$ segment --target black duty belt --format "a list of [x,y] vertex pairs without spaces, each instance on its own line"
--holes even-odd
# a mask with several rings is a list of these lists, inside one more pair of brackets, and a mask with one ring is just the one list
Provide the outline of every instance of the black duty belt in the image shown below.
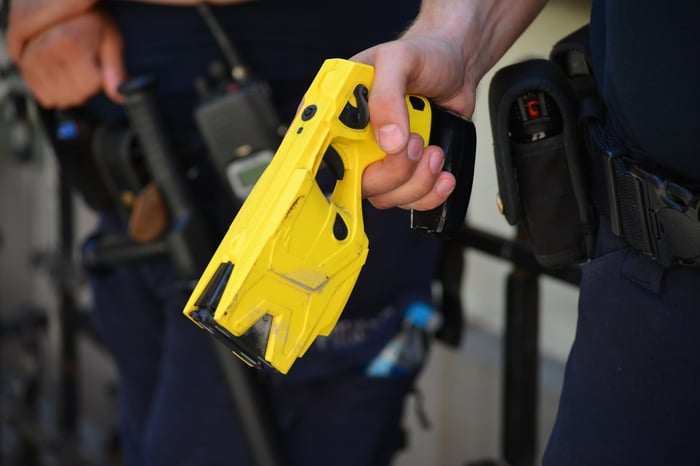
[[631,160],[627,149],[607,133],[600,123],[592,123],[589,130],[594,174],[593,201],[602,214],[609,219],[613,233],[629,242],[632,247],[651,257],[664,267],[700,265],[700,190],[693,189],[653,173]]

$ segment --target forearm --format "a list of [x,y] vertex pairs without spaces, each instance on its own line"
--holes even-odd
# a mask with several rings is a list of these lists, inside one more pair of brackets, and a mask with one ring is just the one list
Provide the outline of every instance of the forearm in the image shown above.
[[[132,1],[137,1],[143,3],[150,3],[168,5],[183,5],[181,6],[194,5],[202,3],[202,0],[129,0]],[[204,3],[215,5],[233,4],[242,3],[247,3],[256,0],[205,0]]]
[[[20,60],[26,43],[34,37],[52,27],[82,14],[99,6],[102,0],[13,0],[10,4],[6,41],[9,54],[15,62]],[[201,3],[201,0],[132,0],[134,1],[174,5],[195,5]],[[229,4],[249,2],[255,0],[206,0],[211,4]]]
[[13,0],[10,4],[8,20],[8,28],[6,36],[8,53],[16,61],[20,60],[25,45],[28,40],[45,30],[72,17],[79,15],[93,8],[98,0]]
[[405,32],[405,37],[428,35],[438,36],[460,51],[465,64],[466,79],[476,85],[486,73],[497,62],[540,12],[548,0],[424,0],[419,14],[411,27]]

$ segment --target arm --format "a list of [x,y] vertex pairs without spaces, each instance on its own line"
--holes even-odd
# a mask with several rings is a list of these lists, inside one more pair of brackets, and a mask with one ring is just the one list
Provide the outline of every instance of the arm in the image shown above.
[[[86,12],[95,8],[100,0],[13,0],[10,5],[7,34],[6,38],[9,55],[15,60],[19,60],[26,44],[29,40],[50,27],[63,22],[70,18]],[[197,5],[202,0],[138,0],[145,2],[175,5]],[[253,0],[211,0],[206,3],[217,4],[228,4],[248,2]]]
[[8,52],[11,58],[16,62],[20,60],[28,41],[50,27],[94,8],[98,0],[15,0],[10,3],[6,40]]
[[358,54],[352,59],[374,65],[375,78],[369,101],[372,123],[379,144],[389,156],[367,168],[363,176],[363,193],[378,209],[398,206],[422,210],[430,209],[442,203],[456,184],[452,175],[441,171],[444,156],[439,148],[429,146],[416,158],[416,149],[408,130],[408,117],[403,96],[407,93],[425,95],[440,105],[465,116],[471,116],[474,109],[476,87],[486,73],[510,47],[546,4],[546,0],[424,0],[419,14],[412,26],[397,40],[376,46]]
[[116,87],[125,79],[126,73],[122,56],[122,37],[108,13],[100,8],[96,0],[13,0],[10,5],[6,38],[8,53],[22,74],[29,88],[40,104],[46,107],[64,108],[80,104],[101,90],[115,101],[122,101]]
[[201,3],[206,3],[214,5],[234,4],[239,3],[246,3],[251,2],[257,0],[190,0],[133,0],[146,3],[150,3],[170,5],[195,5]]
[[[108,15],[99,5],[99,0],[13,0],[10,4],[6,41],[8,53],[23,75],[33,94],[43,106],[62,108],[80,104],[93,95],[102,90],[114,101],[122,101],[116,87],[126,78],[122,55],[122,42],[120,33]],[[141,0],[174,5],[193,5],[200,2],[194,0]],[[239,3],[252,0],[214,0],[209,3]]]
[[126,78],[122,55],[122,41],[120,33],[107,13],[94,9],[77,15],[51,26],[37,35],[24,46],[21,57],[15,61],[33,95],[42,106],[47,107],[65,108],[82,104],[85,100],[103,90],[109,97],[116,101],[122,101],[116,87]]

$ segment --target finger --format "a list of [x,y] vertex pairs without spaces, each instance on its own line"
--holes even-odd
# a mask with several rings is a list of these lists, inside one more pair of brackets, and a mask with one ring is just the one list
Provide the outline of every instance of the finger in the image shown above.
[[101,71],[95,59],[87,59],[76,62],[65,63],[65,74],[67,83],[64,88],[57,93],[58,100],[57,105],[61,108],[66,108],[82,104],[86,100],[100,91],[102,87],[102,80]]
[[378,161],[368,166],[363,173],[362,182],[362,189],[363,197],[371,197],[379,195],[395,189],[407,181],[412,177],[422,153],[424,144],[422,138],[416,134],[412,134],[407,145],[407,150],[399,154],[390,154]]
[[367,199],[375,208],[382,209],[397,207],[408,210],[413,210],[424,211],[434,209],[445,202],[454,189],[456,182],[453,175],[448,172],[442,172],[439,176],[433,188],[421,197],[416,197],[410,202],[401,204],[396,202],[392,192],[391,193]]
[[56,88],[62,88],[65,84],[63,81],[64,77],[59,62],[58,56],[47,52],[47,37],[41,36],[30,43],[26,48],[20,61],[16,62],[18,67],[28,88],[39,103],[45,107],[50,107],[54,104],[53,95]]
[[445,202],[456,186],[456,181],[454,175],[445,171],[440,173],[439,177],[432,190],[427,194],[421,198],[406,204],[405,203],[398,206],[404,209],[410,209],[422,211],[433,209]]
[[405,208],[415,208],[423,210],[435,207],[444,201],[454,187],[454,178],[451,174],[442,172],[444,161],[444,154],[442,150],[434,145],[425,149],[411,177],[404,183],[393,190],[368,198],[376,208],[387,208],[398,206]]
[[36,88],[37,97],[43,106],[62,109],[73,107],[81,104],[89,97],[97,92],[100,87],[100,79],[98,71],[95,67],[88,64],[80,64],[70,63],[63,60],[58,60],[43,74],[43,80]]
[[388,154],[394,154],[404,150],[408,140],[410,130],[409,125],[409,118],[405,100],[407,81],[413,68],[402,43],[394,42],[395,46],[378,49],[374,57],[375,77],[369,97],[369,106],[372,126],[379,146]]
[[39,102],[45,107],[52,107],[65,108],[82,103],[85,99],[99,90],[101,83],[99,71],[93,54],[86,52],[83,48],[76,45],[73,35],[61,28],[52,30],[42,34],[28,43],[20,63],[20,69],[30,89]]
[[58,36],[55,50],[59,50],[63,52],[58,54],[61,58],[62,73],[65,78],[65,86],[61,89],[57,90],[58,106],[64,108],[81,104],[88,98],[100,91],[102,87],[102,74],[96,51],[86,45],[81,34],[81,28],[67,30]]
[[126,80],[127,74],[123,57],[123,44],[121,36],[116,29],[109,28],[105,35],[99,53],[99,59],[102,78],[102,87],[107,96],[114,101],[121,104],[124,100],[122,95],[118,90],[119,85]]
[[36,72],[33,68],[23,71],[22,67],[18,64],[25,83],[32,95],[42,107],[51,107],[50,96],[48,93],[48,87],[41,74]]

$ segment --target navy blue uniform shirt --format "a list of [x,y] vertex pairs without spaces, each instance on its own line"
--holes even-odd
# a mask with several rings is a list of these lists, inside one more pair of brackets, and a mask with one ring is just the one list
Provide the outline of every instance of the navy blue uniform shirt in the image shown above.
[[[347,58],[368,47],[395,37],[405,29],[418,12],[420,1],[391,0],[340,2],[317,0],[258,0],[246,3],[210,7],[245,61],[259,78],[270,81],[282,119],[290,120],[301,97],[325,58]],[[145,3],[113,0],[107,2],[124,37],[126,67],[132,76],[145,73],[158,75],[162,95],[167,96],[165,113],[172,119],[171,124],[186,127],[191,125],[191,110],[194,79],[205,74],[212,59],[222,57],[221,52],[195,7],[154,5]]]
[[[259,0],[242,4],[210,7],[255,76],[269,82],[275,103],[284,122],[291,120],[306,89],[326,58],[347,58],[371,46],[394,38],[406,28],[419,9],[419,0],[363,0],[351,2],[331,2],[319,0]],[[334,337],[321,341],[296,363],[290,374],[304,378],[331,372],[341,372],[373,357],[398,327],[402,316],[397,310],[411,298],[430,300],[430,284],[435,272],[439,242],[410,229],[409,212],[399,209],[377,211],[366,203],[364,211],[365,228],[370,242],[370,253]],[[123,35],[126,66],[130,76],[153,75],[157,76],[160,108],[176,147],[181,147],[197,136],[192,113],[197,99],[194,81],[205,74],[211,62],[223,56],[211,32],[194,6],[167,6],[125,1],[108,1],[108,5]],[[199,181],[192,183],[198,204],[208,212],[223,232],[232,219],[232,212],[222,200],[226,193],[213,187],[205,167]],[[90,103],[92,110],[104,120],[122,114],[120,107],[101,97]]]
[[611,117],[629,146],[638,148],[677,176],[700,182],[700,148],[696,141],[700,130],[700,91],[697,84],[700,74],[698,21],[700,17],[700,3],[694,1],[672,0],[662,2],[651,0],[594,0],[591,25],[592,50],[595,70]]

